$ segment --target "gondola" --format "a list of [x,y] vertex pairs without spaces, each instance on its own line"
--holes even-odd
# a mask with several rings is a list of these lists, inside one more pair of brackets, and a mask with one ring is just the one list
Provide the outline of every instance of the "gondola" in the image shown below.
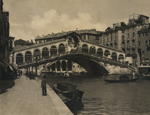
[[67,83],[56,83],[58,84],[54,84],[53,87],[54,90],[58,95],[59,93],[70,99],[74,101],[78,101],[81,100],[84,92],[77,89],[77,86]]
[[104,79],[105,82],[114,83],[119,83],[130,82],[134,82],[139,79],[137,76],[125,75],[115,75],[108,77],[109,76],[104,76],[103,75]]

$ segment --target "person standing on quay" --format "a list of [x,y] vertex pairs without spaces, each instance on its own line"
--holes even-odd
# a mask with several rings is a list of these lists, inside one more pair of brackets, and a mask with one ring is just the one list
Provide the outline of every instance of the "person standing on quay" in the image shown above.
[[41,83],[42,93],[43,97],[45,95],[46,96],[47,95],[46,92],[47,92],[46,89],[46,76],[44,75],[42,80]]

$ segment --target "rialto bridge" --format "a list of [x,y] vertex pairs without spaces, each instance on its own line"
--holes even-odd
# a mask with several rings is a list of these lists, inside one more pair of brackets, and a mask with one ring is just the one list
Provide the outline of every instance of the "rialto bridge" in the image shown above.
[[77,63],[83,67],[90,73],[100,74],[105,73],[115,74],[119,73],[129,73],[134,70],[134,68],[126,64],[125,63],[125,54],[123,51],[105,46],[92,43],[82,40],[78,34],[76,33],[72,33],[64,36],[60,39],[46,42],[37,44],[23,48],[18,49],[13,51],[11,55],[10,56],[10,60],[13,64],[19,68],[28,68],[31,72],[31,70],[36,69],[37,71],[38,66],[42,65],[43,66],[44,65],[48,71],[61,71],[59,72],[66,71],[70,71],[72,67],[72,62],[73,62]]

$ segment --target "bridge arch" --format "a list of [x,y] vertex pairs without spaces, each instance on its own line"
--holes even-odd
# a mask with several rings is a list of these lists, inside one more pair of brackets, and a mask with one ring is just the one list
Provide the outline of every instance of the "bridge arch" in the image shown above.
[[42,50],[42,58],[48,58],[49,56],[49,51],[47,47],[44,47]]
[[58,51],[59,49],[59,54],[64,53],[65,53],[65,45],[61,43],[59,46]]
[[103,57],[103,52],[102,48],[98,48],[97,53],[98,56]]
[[22,53],[18,53],[16,56],[16,64],[24,63],[23,62],[23,54]]
[[91,46],[90,49],[90,54],[95,55],[96,49],[94,46]]
[[114,51],[111,56],[113,58],[111,59],[117,61],[117,55]]
[[25,62],[32,62],[32,55],[31,51],[27,51],[25,54]]
[[83,44],[82,47],[82,52],[84,53],[88,53],[88,45],[87,44]]
[[53,45],[52,47],[51,45],[50,52],[51,56],[58,54],[57,53],[57,47]]

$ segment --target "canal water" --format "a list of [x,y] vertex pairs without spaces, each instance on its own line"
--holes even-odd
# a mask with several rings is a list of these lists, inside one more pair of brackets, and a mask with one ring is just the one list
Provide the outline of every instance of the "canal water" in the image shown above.
[[74,115],[150,115],[150,81],[146,80],[139,80],[135,82],[125,83],[107,83],[103,80],[102,76],[87,75],[78,75],[70,76],[70,78],[64,79],[63,76],[54,74],[53,75],[49,74],[44,74],[48,77],[46,79],[48,84],[51,86],[55,83],[61,82],[65,82],[77,85],[77,88],[85,92],[84,93],[82,100],[84,107],[81,109],[73,111]]

